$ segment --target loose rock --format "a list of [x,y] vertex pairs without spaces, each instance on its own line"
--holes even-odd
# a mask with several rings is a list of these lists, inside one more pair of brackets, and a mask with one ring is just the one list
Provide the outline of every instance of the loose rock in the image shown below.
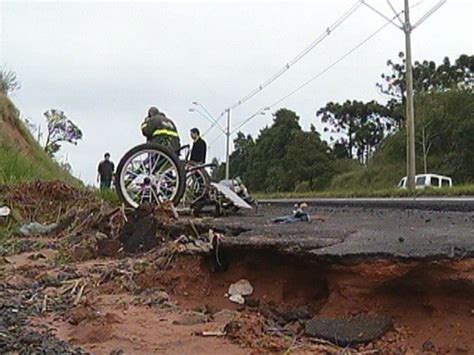
[[217,322],[228,323],[238,316],[239,313],[235,311],[227,309],[225,309],[218,312],[213,315],[213,320]]
[[237,282],[231,285],[230,286],[228,292],[229,296],[235,295],[248,296],[252,294],[254,290],[252,286],[249,281],[245,279],[242,279]]
[[239,294],[234,294],[236,295],[231,295],[229,298],[230,301],[234,303],[242,305],[245,304],[245,300],[243,296]]
[[209,321],[209,320],[208,316],[204,315],[205,314],[195,312],[191,312],[181,316],[173,322],[173,325],[179,325],[188,326],[205,323]]

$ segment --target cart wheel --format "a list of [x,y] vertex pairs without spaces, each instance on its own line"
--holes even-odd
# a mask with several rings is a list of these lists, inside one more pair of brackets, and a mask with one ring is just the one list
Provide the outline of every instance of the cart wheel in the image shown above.
[[178,158],[170,150],[155,144],[147,143],[135,147],[128,151],[120,161],[117,168],[115,183],[117,192],[119,196],[125,203],[131,207],[136,208],[144,202],[159,204],[170,201],[177,206],[184,193],[185,187],[185,173],[183,165],[179,162]]
[[204,168],[196,169],[198,165],[193,162],[186,162],[185,168],[186,174],[186,189],[181,202],[185,207],[189,207],[193,208],[195,204],[199,201],[203,199],[208,195],[211,182],[210,176]]

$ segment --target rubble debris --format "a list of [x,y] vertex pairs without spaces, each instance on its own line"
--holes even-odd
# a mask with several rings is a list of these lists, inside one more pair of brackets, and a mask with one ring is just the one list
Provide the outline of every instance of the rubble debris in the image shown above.
[[164,291],[160,290],[151,289],[145,291],[140,295],[135,298],[132,304],[137,305],[145,305],[150,307],[165,306],[172,306],[171,302],[170,304],[171,299],[168,293]]
[[4,204],[11,207],[15,214],[15,219],[26,221],[35,221],[39,223],[48,223],[59,220],[65,212],[75,209],[79,210],[89,205],[99,203],[97,196],[90,190],[76,188],[66,183],[58,181],[35,181],[13,185],[2,186],[1,191]]
[[241,331],[242,326],[241,322],[234,320],[226,324],[224,328],[224,332],[225,332],[227,337],[231,339],[235,339],[238,338],[239,334],[240,329]]
[[1,208],[0,206],[0,217],[7,217],[9,216],[11,212],[10,208],[6,206],[2,206]]
[[308,320],[312,318],[313,314],[308,306],[301,306],[297,308],[289,310],[281,314],[281,316],[286,324],[291,322]]
[[201,313],[195,312],[187,312],[179,317],[179,318],[173,321],[173,325],[175,325],[190,326],[199,324],[206,323],[209,321],[209,317],[206,315]]
[[426,340],[422,345],[422,350],[425,352],[433,352],[433,353],[437,351],[435,344],[430,340]]
[[157,218],[160,216],[165,216],[166,218],[170,218],[170,214],[174,216],[173,210],[164,210],[164,207],[151,205],[146,203],[141,205],[138,209],[134,210],[128,218],[128,222],[124,226],[117,239],[122,243],[125,252],[130,253],[145,252],[157,246],[160,242],[156,235],[158,228],[162,222]]
[[303,204],[295,204],[295,210],[294,210],[292,215],[288,215],[274,218],[272,220],[273,223],[282,224],[288,224],[298,222],[308,222],[310,221],[310,217],[305,211],[304,213],[304,208],[308,207],[306,203],[301,203]]
[[250,296],[253,292],[253,287],[248,280],[244,279],[242,279],[237,282],[230,285],[227,293],[227,297],[228,297],[230,301],[241,305],[245,304],[245,298],[242,296]]
[[42,253],[34,253],[30,255],[27,258],[30,260],[36,260],[43,259],[47,259],[47,257]]
[[[35,296],[27,289],[16,289],[8,288],[0,283],[0,353],[5,354],[11,353],[26,354],[87,354],[82,348],[75,348],[67,342],[60,340],[53,335],[50,329],[44,326],[43,330],[37,329],[32,329],[29,317],[34,314],[37,314],[42,310],[37,308],[35,303],[30,301]],[[40,297],[40,304],[44,302],[45,297]]]
[[226,323],[226,324],[238,317],[239,312],[227,309],[223,309],[223,310],[217,312],[212,315],[212,319],[216,322],[222,323]]
[[56,223],[48,224],[43,224],[36,222],[30,222],[32,223],[25,224],[20,227],[19,232],[24,236],[40,235],[44,235],[52,232],[58,226]]
[[320,338],[326,340],[340,346],[345,346],[353,344],[367,343],[380,337],[394,327],[391,319],[385,317],[373,316],[359,316],[351,319],[338,318],[328,319],[316,319],[307,322],[305,326],[305,334],[311,337]]
[[194,335],[205,337],[222,337],[226,335],[226,333],[222,331],[202,331],[198,332],[195,332]]
[[234,303],[242,305],[245,304],[245,300],[243,296],[239,294],[229,295],[229,300]]
[[244,279],[242,279],[237,282],[230,285],[228,292],[229,296],[235,295],[248,296],[252,295],[253,291],[254,291],[253,287],[248,280]]

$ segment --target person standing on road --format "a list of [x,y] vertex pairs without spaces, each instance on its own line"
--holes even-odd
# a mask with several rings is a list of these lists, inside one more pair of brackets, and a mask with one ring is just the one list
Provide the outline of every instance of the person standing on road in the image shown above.
[[193,144],[191,152],[190,160],[197,163],[201,164],[205,164],[206,159],[207,147],[206,142],[201,138],[199,129],[195,128],[194,128],[190,130],[191,136],[191,137],[194,143]]
[[151,143],[155,143],[169,149],[174,152],[178,151],[180,147],[180,141],[176,126],[173,121],[155,107],[150,107],[148,114],[141,126],[143,135],[147,138],[147,142]]
[[100,182],[100,188],[103,189],[110,189],[113,178],[115,168],[114,164],[110,159],[110,153],[105,153],[104,156],[104,160],[99,163],[98,168],[98,173],[97,180],[99,184]]

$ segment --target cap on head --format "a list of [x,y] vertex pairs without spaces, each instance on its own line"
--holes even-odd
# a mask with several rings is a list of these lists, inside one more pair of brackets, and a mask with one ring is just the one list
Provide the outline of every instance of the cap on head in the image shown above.
[[200,135],[200,132],[198,128],[193,128],[190,130],[191,134],[194,134],[198,136]]
[[159,112],[159,111],[156,107],[152,106],[154,107],[150,107],[148,111],[148,117],[151,117],[158,114]]

